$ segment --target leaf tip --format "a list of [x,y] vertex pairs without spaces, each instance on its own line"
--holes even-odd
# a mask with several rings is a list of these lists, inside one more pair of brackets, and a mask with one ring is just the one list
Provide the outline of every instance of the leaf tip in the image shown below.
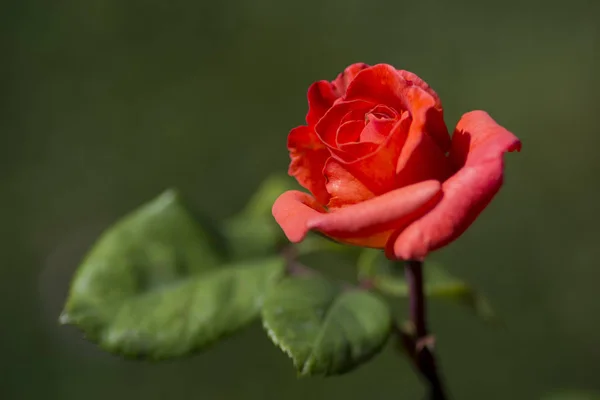
[[58,321],[60,325],[68,325],[72,324],[73,320],[70,314],[65,310],[59,316]]
[[173,202],[175,201],[179,201],[181,196],[179,190],[175,188],[168,188],[162,192],[158,197],[157,200],[161,201],[161,200],[167,203]]

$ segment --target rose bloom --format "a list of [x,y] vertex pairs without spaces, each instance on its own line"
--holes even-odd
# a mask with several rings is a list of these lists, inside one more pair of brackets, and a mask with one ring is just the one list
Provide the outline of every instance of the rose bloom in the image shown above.
[[383,249],[390,259],[422,260],[428,253],[449,243],[461,235],[489,203],[502,185],[503,175],[503,153],[521,149],[520,140],[498,124],[485,111],[472,111],[464,114],[458,123],[451,138],[446,127],[439,97],[424,81],[414,74],[385,64],[374,65],[352,64],[333,81],[319,81],[311,85],[308,91],[308,111],[305,125],[293,129],[289,134],[287,144],[291,159],[289,174],[313,195],[299,191],[284,192],[273,205],[273,215],[291,242],[301,242],[309,230],[315,230],[341,243]]

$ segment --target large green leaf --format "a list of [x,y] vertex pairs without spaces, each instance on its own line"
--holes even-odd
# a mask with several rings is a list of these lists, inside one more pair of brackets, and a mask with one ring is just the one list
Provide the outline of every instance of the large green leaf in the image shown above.
[[78,326],[88,338],[110,351],[126,355],[159,359],[180,356],[199,349],[245,325],[259,314],[264,294],[284,273],[284,262],[280,257],[239,264],[225,266],[209,245],[209,238],[180,203],[176,194],[170,190],[124,218],[104,233],[76,272],[65,308],[60,318],[61,322]]
[[384,345],[389,335],[392,321],[388,305],[375,295],[364,291],[343,288],[319,276],[287,277],[271,290],[266,299],[262,310],[263,324],[273,342],[291,357],[300,376],[340,374],[351,370],[376,354]]
[[[424,290],[426,295],[430,297],[450,300],[466,306],[475,312],[479,317],[488,322],[495,321],[495,316],[486,298],[465,282],[455,277],[440,265],[436,263],[426,262],[423,267]],[[386,294],[401,297],[408,297],[409,289],[404,276],[403,264],[388,260],[381,251],[364,249],[358,261],[359,279],[363,280],[368,279],[377,289]]]

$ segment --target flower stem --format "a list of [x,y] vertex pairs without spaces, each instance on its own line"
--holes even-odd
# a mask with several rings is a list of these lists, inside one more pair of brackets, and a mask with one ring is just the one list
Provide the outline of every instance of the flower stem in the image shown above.
[[409,289],[410,319],[414,327],[417,339],[427,336],[426,317],[426,306],[423,285],[422,263],[417,261],[407,261],[405,265],[405,273],[407,282]]
[[405,262],[405,273],[407,282],[409,289],[410,319],[413,332],[402,334],[403,343],[412,359],[415,366],[427,381],[429,385],[429,400],[446,400],[447,398],[437,369],[435,357],[433,350],[433,338],[428,334],[426,320],[426,303],[423,284],[423,262],[410,260]]

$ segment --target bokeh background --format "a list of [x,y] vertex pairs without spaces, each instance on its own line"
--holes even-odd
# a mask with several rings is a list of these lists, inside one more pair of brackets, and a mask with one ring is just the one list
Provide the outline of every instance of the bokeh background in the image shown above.
[[435,259],[482,290],[505,323],[501,328],[488,327],[457,306],[433,303],[430,316],[446,381],[455,399],[538,399],[563,389],[600,390],[600,303],[597,284],[600,280],[600,129],[597,121],[600,110],[600,3],[592,0],[417,1],[305,0],[298,2],[269,0],[175,1],[136,0],[8,0],[0,12],[0,178],[0,250],[0,398],[61,400],[140,399],[419,399],[424,389],[408,363],[388,348],[372,362],[345,377],[297,380],[289,360],[270,343],[257,324],[202,354],[181,361],[152,364],[125,361],[99,351],[71,327],[59,327],[57,320],[75,266],[101,231],[119,217],[169,187],[178,187],[195,206],[220,219],[234,214],[268,174],[287,169],[286,135],[290,128],[302,123],[306,108],[305,91],[315,79],[333,79],[347,64],[387,62],[418,73],[441,95],[450,128],[466,110],[484,109],[523,140],[523,152],[507,156],[507,181],[501,193],[462,239],[435,255]]

